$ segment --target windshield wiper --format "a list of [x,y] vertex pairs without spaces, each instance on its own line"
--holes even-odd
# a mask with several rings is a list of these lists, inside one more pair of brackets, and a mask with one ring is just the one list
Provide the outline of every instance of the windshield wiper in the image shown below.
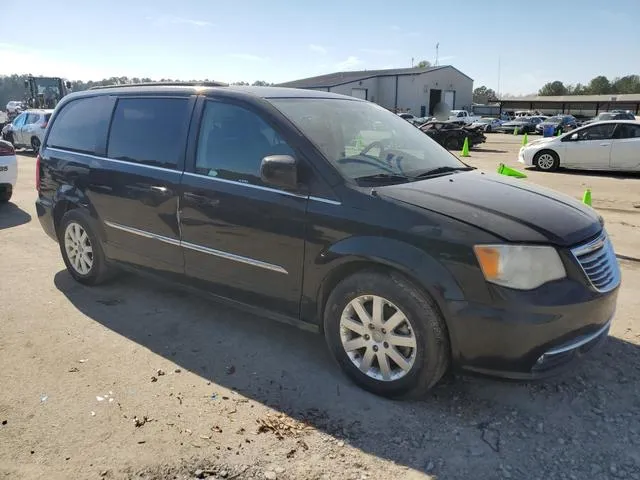
[[376,174],[368,175],[355,178],[356,181],[377,182],[400,181],[408,181],[412,179],[407,176],[399,174],[387,173],[378,173]]
[[442,166],[418,174],[411,177],[412,179],[423,178],[431,176],[459,171],[468,171],[473,170],[476,168],[468,166],[466,167],[460,167]]

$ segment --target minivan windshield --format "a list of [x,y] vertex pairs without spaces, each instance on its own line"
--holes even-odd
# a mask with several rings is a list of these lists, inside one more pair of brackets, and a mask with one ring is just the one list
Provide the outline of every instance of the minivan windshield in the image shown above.
[[294,123],[318,148],[345,178],[360,184],[400,183],[428,177],[430,173],[439,174],[469,168],[424,133],[402,118],[371,102],[324,98],[274,98],[269,101]]

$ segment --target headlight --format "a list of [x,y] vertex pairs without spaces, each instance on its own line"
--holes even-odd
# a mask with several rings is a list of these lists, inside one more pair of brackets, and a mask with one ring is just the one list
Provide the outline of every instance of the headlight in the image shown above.
[[519,290],[528,290],[536,288],[549,281],[561,279],[566,277],[566,272],[563,264],[555,248],[548,246],[507,245],[475,245],[474,250],[486,280],[492,283]]

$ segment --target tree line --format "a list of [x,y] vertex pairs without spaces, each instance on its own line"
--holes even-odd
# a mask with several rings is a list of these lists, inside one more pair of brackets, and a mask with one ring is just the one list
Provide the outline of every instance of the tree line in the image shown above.
[[[586,84],[579,83],[575,84],[565,84],[558,80],[546,83],[537,93],[540,96],[583,95],[629,94],[640,94],[640,76],[633,74],[615,78],[611,81],[605,76],[598,76],[594,78]],[[484,104],[497,101],[498,97],[494,90],[485,86],[481,86],[473,90],[473,103]],[[502,93],[501,98],[518,98],[520,97]]]
[[[24,83],[28,75],[22,75],[14,74],[6,76],[0,76],[0,110],[4,110],[7,103],[12,100],[16,100],[20,101],[25,99],[26,91]],[[116,85],[127,84],[148,83],[155,82],[149,78],[128,77],[124,76],[122,77],[111,77],[96,81],[71,81],[71,91],[81,91],[96,86]],[[264,81],[259,80],[252,83],[244,82],[236,82],[232,84],[236,85],[270,86],[274,84]],[[162,82],[180,81],[179,80],[166,78],[158,81]],[[189,80],[192,82],[197,82],[201,81],[206,82],[213,80],[205,79],[203,80]]]
[[589,83],[585,84],[578,83],[574,85],[570,84],[566,85],[561,81],[557,80],[546,84],[538,91],[538,95],[543,96],[574,95],[592,95],[615,94],[636,94],[640,93],[640,76],[634,74],[615,78],[610,80],[605,76],[601,75],[591,79]]

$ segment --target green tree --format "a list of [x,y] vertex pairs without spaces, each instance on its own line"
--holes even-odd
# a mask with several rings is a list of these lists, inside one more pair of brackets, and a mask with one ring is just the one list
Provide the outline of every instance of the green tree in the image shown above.
[[428,61],[426,60],[422,60],[416,64],[415,67],[416,68],[427,68],[431,66],[431,63]]
[[252,86],[271,86],[272,84],[268,82],[259,80],[253,83]]
[[611,90],[612,88],[612,93],[625,94],[635,94],[640,93],[640,75],[627,75],[627,76],[615,78],[612,83]]
[[538,95],[543,96],[558,96],[567,94],[567,88],[561,81],[555,80],[557,81],[547,83],[539,90]]
[[606,76],[597,76],[590,81],[588,88],[589,93],[593,95],[607,94],[611,92],[611,86],[610,82]]
[[473,102],[483,104],[491,102],[496,100],[497,96],[494,90],[487,87],[483,85],[473,90]]

